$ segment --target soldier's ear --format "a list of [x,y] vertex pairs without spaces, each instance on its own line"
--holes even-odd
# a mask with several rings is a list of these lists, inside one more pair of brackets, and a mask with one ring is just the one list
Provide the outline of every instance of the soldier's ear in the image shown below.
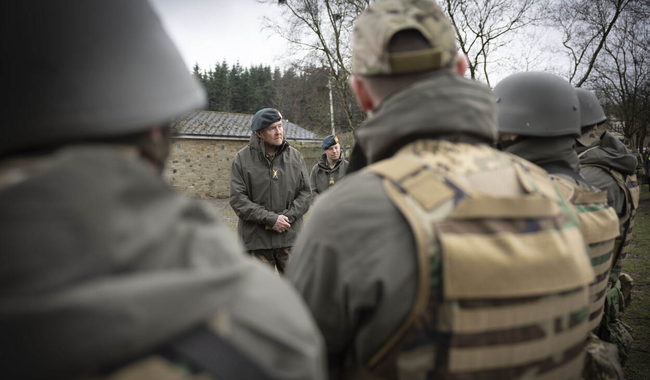
[[255,131],[255,133],[260,139],[262,137],[260,131]]
[[367,85],[363,81],[362,79],[356,76],[352,75],[349,79],[349,84],[354,94],[358,104],[360,108],[364,111],[372,111],[374,107],[370,95]]
[[456,72],[461,75],[464,75],[468,67],[468,63],[465,54],[459,53],[458,54],[456,66]]

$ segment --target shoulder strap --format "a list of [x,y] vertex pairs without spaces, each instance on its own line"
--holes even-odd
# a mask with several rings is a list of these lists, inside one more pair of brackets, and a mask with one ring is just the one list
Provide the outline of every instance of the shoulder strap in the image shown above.
[[258,379],[263,380],[275,380],[265,372],[253,361],[247,357],[231,344],[224,340],[206,326],[202,325],[169,345],[166,350],[181,359],[189,362],[201,372],[205,371],[211,374],[213,379],[236,380]]
[[539,166],[546,170],[550,174],[562,174],[567,176],[573,179],[578,183],[585,182],[578,173],[573,170],[565,165],[554,162],[550,162],[552,163],[539,164]]
[[598,144],[597,146],[592,147],[588,149],[587,149],[579,154],[578,153],[578,158],[580,158],[586,154],[588,152],[595,149],[599,148]]
[[[440,179],[434,180],[436,175],[428,171],[422,171],[427,166],[415,157],[411,158],[400,156],[395,156],[369,166],[362,170],[374,173],[384,178],[383,186],[389,198],[405,217],[411,228],[415,239],[417,252],[418,274],[417,291],[413,307],[400,327],[369,361],[368,367],[372,368],[396,345],[421,314],[426,311],[429,295],[429,255],[428,251],[431,231],[422,222],[420,217],[417,213],[416,208],[409,204],[409,200],[406,195],[408,189],[417,190],[410,194],[423,207],[433,207],[445,199],[449,199],[453,197],[454,192],[440,183]],[[425,183],[437,187],[437,191],[422,191],[414,188]]]

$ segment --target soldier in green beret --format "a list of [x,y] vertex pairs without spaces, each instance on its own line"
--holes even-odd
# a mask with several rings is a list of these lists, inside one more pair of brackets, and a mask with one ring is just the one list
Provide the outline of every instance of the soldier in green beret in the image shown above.
[[339,142],[338,137],[334,135],[330,135],[323,139],[322,145],[323,153],[319,161],[312,169],[310,178],[312,194],[314,198],[319,195],[339,181],[346,173],[349,162],[341,156],[341,148]]
[[305,161],[301,154],[284,139],[281,112],[272,108],[265,108],[258,111],[253,118],[251,126],[252,133],[249,144],[237,153],[232,163],[230,190],[230,204],[239,218],[237,230],[239,237],[250,254],[259,260],[277,268],[280,273],[284,272],[290,257],[290,250],[303,222],[303,216],[309,209],[312,197]]

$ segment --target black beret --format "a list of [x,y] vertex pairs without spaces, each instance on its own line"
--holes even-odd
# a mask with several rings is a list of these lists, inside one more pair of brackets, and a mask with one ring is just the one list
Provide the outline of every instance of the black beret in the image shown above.
[[322,149],[324,150],[338,143],[339,142],[338,138],[334,135],[329,135],[323,139],[322,145]]
[[261,130],[278,121],[282,120],[282,116],[278,110],[271,108],[265,108],[260,110],[254,115],[251,126],[251,131],[256,131]]

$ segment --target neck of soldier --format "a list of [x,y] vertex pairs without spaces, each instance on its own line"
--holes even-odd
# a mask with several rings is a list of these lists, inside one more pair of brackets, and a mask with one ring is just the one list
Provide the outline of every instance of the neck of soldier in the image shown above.
[[265,150],[267,154],[272,155],[274,155],[276,152],[279,146],[271,145],[265,142],[264,145]]
[[331,168],[335,168],[334,167],[338,161],[338,159],[331,160],[329,157],[327,159],[329,167]]

